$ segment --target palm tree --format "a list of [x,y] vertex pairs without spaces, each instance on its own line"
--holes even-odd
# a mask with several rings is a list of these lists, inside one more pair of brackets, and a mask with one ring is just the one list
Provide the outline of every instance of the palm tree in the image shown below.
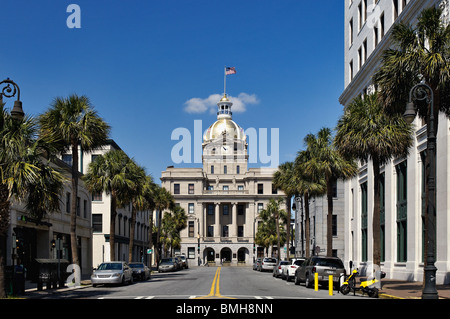
[[326,191],[326,184],[325,179],[321,176],[314,176],[306,172],[305,166],[311,158],[311,153],[307,150],[303,150],[298,152],[295,160],[295,164],[294,168],[295,172],[295,181],[297,185],[297,190],[299,195],[303,197],[304,201],[305,213],[305,227],[306,257],[310,257],[310,227],[309,206],[310,198],[323,195]]
[[180,231],[187,227],[187,216],[184,209],[176,205],[172,207],[170,212],[166,212],[162,220],[162,225],[161,242],[164,242],[165,250],[166,252],[170,246],[171,252],[171,257],[174,248],[180,248],[181,240]]
[[270,225],[271,224],[271,220],[275,222],[276,239],[277,245],[277,259],[280,260],[280,249],[282,240],[280,234],[280,219],[282,218],[287,221],[286,215],[286,211],[279,208],[283,200],[281,197],[277,199],[271,199],[267,205],[267,207],[261,211],[259,215],[261,219]]
[[[266,250],[266,256],[268,256],[268,251],[269,247],[273,247],[275,244],[279,247],[283,245],[286,238],[286,234],[283,228],[279,227],[279,219],[276,215],[280,215],[280,217],[285,217],[285,214],[278,214],[279,208],[279,202],[272,199],[270,203],[268,204],[266,209],[261,210],[259,214],[261,221],[258,225],[258,229],[255,235],[255,243],[260,246],[264,247]],[[278,257],[279,255],[279,248],[278,249]]]
[[[434,116],[435,134],[438,130],[439,111],[444,113],[450,118],[450,52],[449,48],[450,38],[450,25],[445,23],[442,18],[443,9],[432,7],[422,11],[415,28],[401,23],[394,25],[391,37],[394,45],[392,49],[384,51],[380,68],[374,76],[374,81],[380,89],[379,98],[387,112],[403,114],[408,101],[411,88],[416,84],[422,81],[432,89],[434,97]],[[431,104],[423,103],[417,103],[418,115],[428,123],[431,112]],[[434,210],[430,212],[426,204],[425,215],[425,238],[428,238],[428,229],[433,225],[428,225],[429,213],[434,214]],[[425,173],[427,181],[430,175],[430,164],[428,152],[425,161]],[[428,245],[425,245],[425,257],[427,253]],[[428,150],[432,149],[430,145],[426,145]],[[428,188],[426,188],[426,197],[428,197]]]
[[88,171],[84,178],[85,184],[88,190],[93,193],[105,192],[111,196],[110,213],[110,260],[115,261],[115,234],[117,209],[126,197],[127,192],[135,187],[135,183],[132,178],[132,172],[131,159],[121,150],[111,150],[98,157],[89,164]]
[[290,228],[291,206],[291,197],[297,194],[297,189],[295,181],[294,162],[286,162],[278,166],[278,170],[274,173],[273,180],[273,184],[276,188],[280,189],[285,193],[286,197],[286,208],[287,216],[289,220],[286,222],[287,244],[287,255],[289,258],[290,250],[289,246],[290,238]]
[[155,192],[154,197],[155,208],[158,212],[158,216],[157,235],[156,242],[157,240],[156,250],[157,268],[159,268],[159,264],[161,256],[161,244],[160,240],[161,236],[162,216],[163,211],[170,208],[174,206],[174,200],[173,196],[169,191],[162,187],[158,187]]
[[124,196],[121,199],[122,203],[119,204],[124,207],[126,204],[131,203],[131,209],[129,250],[128,259],[129,262],[133,261],[133,255],[134,239],[136,224],[136,219],[137,211],[141,211],[145,210],[148,206],[147,199],[145,195],[147,183],[151,183],[152,181],[150,177],[146,175],[145,169],[137,164],[131,159],[128,165],[130,166],[129,169],[130,174],[129,179],[133,181],[133,183],[129,184],[133,187],[124,192]]
[[311,156],[310,160],[305,163],[304,168],[306,173],[317,178],[323,177],[325,180],[327,192],[328,213],[327,218],[327,256],[332,256],[333,239],[332,228],[333,204],[333,187],[338,179],[344,179],[356,176],[358,169],[355,161],[344,158],[335,148],[333,144],[333,139],[331,129],[327,128],[322,128],[316,135],[308,134],[305,139],[307,145],[307,149]]
[[412,146],[412,126],[405,121],[401,115],[390,115],[384,112],[383,108],[379,101],[377,93],[360,97],[354,100],[345,108],[344,113],[338,122],[337,129],[337,133],[334,142],[338,150],[342,152],[345,156],[353,157],[362,161],[372,160],[374,179],[374,198],[373,221],[373,263],[380,266],[381,254],[380,231],[380,165],[386,164],[394,157],[400,157],[407,156],[409,148]]
[[26,209],[32,217],[39,220],[47,214],[60,210],[59,197],[61,193],[64,180],[62,173],[50,162],[54,158],[50,152],[51,149],[46,140],[37,136],[38,129],[36,120],[28,116],[21,120],[14,119],[0,104],[0,206],[0,298],[5,298],[3,261],[4,257],[4,240],[10,224],[10,206],[12,198],[24,202]]
[[103,121],[92,107],[89,100],[86,96],[78,96],[74,94],[66,98],[57,97],[52,103],[50,108],[46,112],[40,116],[41,134],[44,136],[52,136],[56,137],[56,144],[63,153],[70,149],[72,154],[72,168],[71,217],[71,223],[70,228],[71,240],[72,262],[79,265],[76,229],[78,184],[79,172],[78,168],[79,162],[78,148],[81,147],[81,151],[88,151],[99,147],[105,144],[110,130],[109,125]]

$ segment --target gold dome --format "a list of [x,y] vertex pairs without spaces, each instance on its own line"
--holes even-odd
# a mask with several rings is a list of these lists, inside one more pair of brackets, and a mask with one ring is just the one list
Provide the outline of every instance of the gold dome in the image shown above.
[[246,138],[245,134],[243,129],[233,121],[230,119],[219,119],[208,128],[204,136],[204,141],[208,141],[223,137],[224,131],[229,139],[236,139],[245,140]]

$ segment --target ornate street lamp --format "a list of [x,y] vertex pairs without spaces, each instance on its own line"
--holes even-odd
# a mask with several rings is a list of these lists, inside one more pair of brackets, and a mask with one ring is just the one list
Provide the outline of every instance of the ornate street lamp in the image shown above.
[[0,87],[3,86],[3,87],[0,91],[0,104],[4,103],[3,102],[3,96],[8,97],[8,98],[13,97],[17,94],[17,99],[14,103],[14,107],[11,111],[11,115],[14,119],[21,120],[24,118],[24,113],[22,107],[22,103],[20,100],[20,90],[17,84],[8,78],[7,79],[0,82]]
[[424,83],[419,83],[411,89],[409,99],[405,112],[403,116],[408,123],[412,123],[416,115],[416,109],[414,101],[423,101],[430,105],[427,127],[427,155],[429,166],[427,181],[428,198],[427,199],[427,211],[428,215],[427,222],[427,254],[426,265],[424,269],[425,275],[425,285],[422,294],[422,299],[438,299],[438,293],[436,289],[436,273],[434,249],[435,249],[435,234],[436,234],[434,217],[436,204],[436,178],[436,137],[435,128],[434,105],[434,98],[433,89]]

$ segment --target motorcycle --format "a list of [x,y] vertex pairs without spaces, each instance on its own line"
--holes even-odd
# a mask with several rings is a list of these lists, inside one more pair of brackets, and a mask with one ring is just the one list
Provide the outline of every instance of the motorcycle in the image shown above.
[[[340,291],[343,295],[347,295],[351,291],[355,292],[360,290],[363,294],[365,293],[372,298],[378,298],[378,294],[379,290],[374,285],[379,282],[383,278],[385,278],[386,274],[385,272],[380,272],[380,275],[374,277],[370,280],[360,281],[360,285],[361,286],[357,287],[356,278],[359,275],[358,268],[357,268],[352,271],[350,276],[346,279],[340,287]],[[352,267],[352,262],[350,262],[350,270]]]

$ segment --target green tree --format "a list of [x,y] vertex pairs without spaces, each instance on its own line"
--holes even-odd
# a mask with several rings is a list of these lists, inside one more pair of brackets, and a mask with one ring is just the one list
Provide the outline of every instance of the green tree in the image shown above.
[[161,257],[161,232],[163,212],[164,210],[172,208],[174,205],[174,200],[173,196],[169,191],[162,187],[158,187],[155,191],[154,198],[155,208],[158,212],[156,244],[156,252],[157,266],[158,270]]
[[356,161],[347,159],[338,152],[333,144],[333,138],[331,129],[327,128],[322,128],[316,135],[308,134],[305,139],[307,145],[307,149],[310,154],[310,159],[304,165],[305,172],[311,176],[313,176],[317,179],[324,178],[326,183],[328,212],[327,219],[327,256],[332,256],[333,240],[332,227],[333,205],[333,192],[334,186],[338,179],[346,179],[355,176],[358,171]]
[[74,94],[66,98],[57,97],[46,112],[40,116],[41,135],[46,136],[53,136],[56,146],[63,152],[70,150],[72,154],[72,171],[71,184],[72,188],[71,197],[71,208],[70,212],[71,218],[70,227],[72,258],[72,262],[79,265],[79,261],[76,231],[77,205],[79,168],[79,147],[84,151],[88,151],[99,147],[105,144],[110,130],[109,125],[101,119],[91,105],[89,99],[85,96],[79,96]]
[[[401,23],[395,24],[392,30],[392,48],[384,51],[379,69],[374,76],[374,82],[379,88],[379,98],[385,110],[390,113],[403,114],[409,98],[410,91],[412,87],[422,81],[432,89],[434,97],[434,125],[436,135],[438,130],[439,112],[443,112],[446,116],[450,118],[450,25],[445,23],[442,18],[442,8],[431,7],[422,11],[415,27]],[[429,123],[431,111],[431,104],[423,103],[416,103],[419,117]],[[425,217],[425,238],[428,238],[428,229],[434,225],[428,225],[429,208],[426,204]],[[425,159],[425,172],[427,181],[430,175],[430,163],[428,154]],[[425,256],[429,245],[425,245]],[[426,197],[428,197],[428,188],[426,188]],[[431,214],[436,213],[430,207]],[[426,141],[429,143],[431,139]]]
[[294,162],[286,162],[278,166],[278,170],[274,173],[273,180],[273,185],[277,188],[282,190],[286,196],[285,203],[286,203],[285,208],[286,207],[287,216],[289,220],[285,223],[286,227],[287,239],[286,241],[287,245],[287,257],[289,257],[290,251],[289,242],[290,244],[290,229],[291,207],[291,200],[292,196],[298,194],[295,179]]
[[[306,171],[305,167],[311,158],[311,153],[307,150],[302,150],[297,153],[294,169],[295,169],[295,181],[297,185],[298,194],[303,197],[303,199],[305,210],[305,234],[306,250],[305,248],[306,257],[310,257],[310,223],[309,204],[312,197],[325,195],[326,189],[326,182],[323,176],[316,176],[311,174]],[[305,142],[306,144],[306,137]]]
[[117,212],[117,208],[123,204],[129,190],[135,188],[135,181],[133,180],[131,160],[122,150],[111,150],[98,157],[89,164],[88,171],[84,178],[85,184],[88,190],[92,193],[97,193],[104,192],[111,196],[110,213],[110,261],[116,260],[115,255],[115,233]]
[[384,112],[383,108],[378,99],[377,93],[356,98],[345,108],[344,113],[337,123],[337,133],[334,142],[338,150],[347,156],[355,158],[363,161],[371,160],[373,169],[374,181],[374,188],[373,231],[373,263],[379,266],[381,261],[380,220],[380,166],[386,164],[394,157],[398,157],[407,156],[409,148],[412,146],[412,126],[405,121],[400,114],[390,115]]
[[5,110],[2,103],[0,107],[0,232],[0,298],[5,298],[4,265],[4,249],[6,234],[10,225],[10,210],[11,200],[16,200],[25,203],[26,209],[31,216],[39,220],[49,213],[60,211],[59,200],[65,178],[52,162],[53,158],[51,151],[51,145],[48,140],[37,135],[38,129],[37,122],[33,117],[27,116],[22,120],[18,120],[11,117],[10,113]]

